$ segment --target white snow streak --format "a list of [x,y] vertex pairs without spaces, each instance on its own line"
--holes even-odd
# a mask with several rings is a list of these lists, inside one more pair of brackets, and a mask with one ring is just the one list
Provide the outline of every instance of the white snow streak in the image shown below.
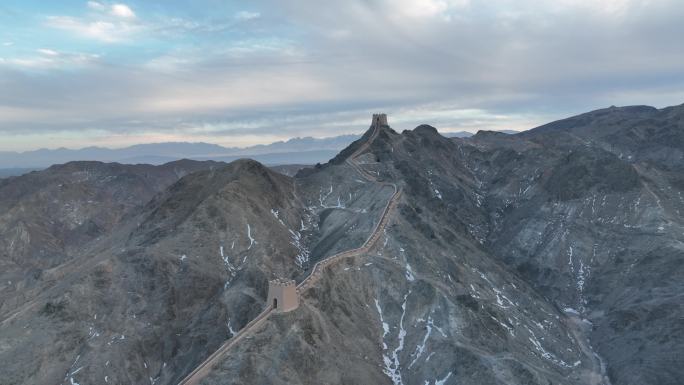
[[331,183],[329,192],[327,192],[324,196],[322,190],[320,192],[319,197],[319,201],[320,207],[324,208],[328,208],[327,207],[325,204],[326,199],[331,195],[333,191],[333,187]]
[[[496,295],[497,300],[497,304],[500,308],[505,309],[515,305],[511,300],[501,293],[503,292],[499,290],[495,287],[492,287],[492,288]],[[509,303],[509,306],[505,306],[503,300],[504,300]]]
[[279,210],[277,210],[271,209],[271,212],[275,218],[279,221],[280,224],[286,227],[287,227],[284,222],[280,219],[279,214]]
[[415,356],[413,360],[408,366],[409,370],[417,361],[421,357],[425,350],[427,342],[431,334],[433,325],[433,319],[429,315],[426,325],[427,330],[421,344],[417,346],[413,356]]
[[383,350],[387,350],[387,346],[384,341],[385,337],[389,332],[389,325],[383,320],[383,316],[381,308],[377,299],[375,299],[375,304],[378,311],[380,320],[383,328],[383,334],[382,339],[383,337]]
[[406,266],[406,273],[405,275],[407,280],[411,282],[416,280],[415,279],[411,266],[407,261]]
[[306,246],[302,243],[301,234],[300,232],[297,232],[290,229],[289,231],[292,237],[292,241],[290,243],[298,250],[298,254],[295,258],[295,264],[300,268],[305,268],[309,261],[310,252]]
[[250,244],[248,248],[248,250],[251,249],[251,248],[255,242],[254,238],[252,238],[251,232],[251,228],[249,224],[247,224],[247,234],[249,241],[250,239]]
[[490,319],[491,318],[501,326],[508,331],[509,334],[513,337],[515,337],[515,334],[513,329],[509,326],[503,322],[500,321],[496,318],[490,315]]
[[[398,344],[396,348],[392,351],[391,356],[388,355],[383,352],[383,360],[385,367],[383,371],[391,380],[394,385],[403,385],[403,381],[401,375],[399,356],[404,347],[404,340],[407,333],[403,323],[406,313],[407,296],[412,292],[410,290],[404,297],[404,301],[402,304],[402,314],[399,321]],[[385,332],[383,334],[383,350],[387,351],[387,345],[385,341],[385,337],[389,331],[389,326],[383,322],[383,328]],[[380,312],[380,307],[376,298],[376,306]]]
[[563,312],[571,314],[578,315],[579,317],[580,313],[578,311],[572,308],[567,307],[563,309]]
[[236,335],[237,334],[232,328],[230,320],[231,322],[230,318],[227,323],[229,333],[231,334],[231,337]]
[[227,289],[230,284],[232,280],[236,275],[236,270],[235,268],[230,261],[230,257],[229,256],[225,254],[224,246],[220,246],[220,255],[226,268],[227,269],[230,276],[226,281],[224,284],[224,290]]
[[450,371],[442,380],[437,380],[435,381],[435,385],[444,385],[448,379],[449,379],[452,374]]
[[534,347],[539,353],[541,357],[561,367],[569,368],[572,366],[559,359],[553,354],[545,350],[539,341],[534,333],[529,327],[525,326],[525,327],[532,336],[527,338],[533,345]]

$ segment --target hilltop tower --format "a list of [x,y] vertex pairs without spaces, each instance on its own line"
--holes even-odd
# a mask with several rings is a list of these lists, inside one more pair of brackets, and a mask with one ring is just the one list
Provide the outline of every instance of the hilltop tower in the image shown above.
[[296,288],[296,284],[294,280],[284,279],[281,278],[269,281],[269,286],[267,302],[267,306],[271,306],[276,313],[281,313],[288,312],[297,308],[298,306],[298,296]]
[[378,113],[380,114],[373,114],[372,123],[371,127],[372,126],[388,126],[387,117],[387,115],[383,113]]

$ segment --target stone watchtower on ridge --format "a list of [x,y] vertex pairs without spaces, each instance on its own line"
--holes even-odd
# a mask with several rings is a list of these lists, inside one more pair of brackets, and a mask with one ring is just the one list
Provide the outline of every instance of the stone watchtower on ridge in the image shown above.
[[298,306],[298,296],[296,288],[296,284],[294,280],[280,278],[269,281],[269,288],[268,292],[267,305],[273,308],[274,312],[281,313],[288,312],[297,308]]
[[378,113],[380,114],[373,114],[372,122],[372,126],[388,126],[387,115],[383,113]]

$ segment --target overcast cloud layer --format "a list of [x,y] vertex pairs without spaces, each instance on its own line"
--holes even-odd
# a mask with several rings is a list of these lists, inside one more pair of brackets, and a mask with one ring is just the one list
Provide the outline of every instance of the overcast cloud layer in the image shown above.
[[43,147],[100,145],[119,146],[136,143],[167,141],[207,141],[231,146],[252,144],[305,135],[320,137],[362,131],[368,124],[371,111],[387,111],[394,128],[406,129],[428,122],[443,131],[490,129],[524,129],[572,114],[611,105],[648,104],[660,107],[684,103],[684,51],[680,37],[684,36],[684,8],[679,0],[349,0],[341,1],[285,0],[234,2],[211,0],[177,1],[64,1],[9,0],[0,3],[0,151]]

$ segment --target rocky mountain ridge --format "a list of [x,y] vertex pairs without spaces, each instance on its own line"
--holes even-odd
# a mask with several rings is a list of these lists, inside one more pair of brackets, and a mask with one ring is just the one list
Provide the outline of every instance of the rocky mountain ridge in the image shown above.
[[[100,383],[175,384],[264,308],[268,279],[285,276],[302,281],[316,261],[364,243],[393,191],[363,178],[362,172],[403,189],[403,194],[378,242],[366,253],[324,269],[320,280],[305,293],[297,310],[268,318],[261,328],[232,348],[200,383],[207,384],[359,384],[677,384],[682,373],[677,361],[682,355],[682,221],[681,144],[683,115],[678,107],[660,110],[628,107],[595,112],[514,135],[481,132],[470,138],[445,138],[427,124],[398,134],[388,126],[374,127],[328,163],[290,177],[272,172],[254,161],[241,161],[219,168],[205,166],[148,195],[128,199],[137,203],[101,234],[73,244],[69,258],[42,267],[22,300],[8,285],[0,288],[3,304],[0,322],[2,377],[5,384]],[[2,205],[15,208],[27,194],[10,179]],[[358,150],[358,170],[346,160]],[[640,147],[636,139],[647,132],[649,144]],[[14,274],[31,275],[19,267]]]

